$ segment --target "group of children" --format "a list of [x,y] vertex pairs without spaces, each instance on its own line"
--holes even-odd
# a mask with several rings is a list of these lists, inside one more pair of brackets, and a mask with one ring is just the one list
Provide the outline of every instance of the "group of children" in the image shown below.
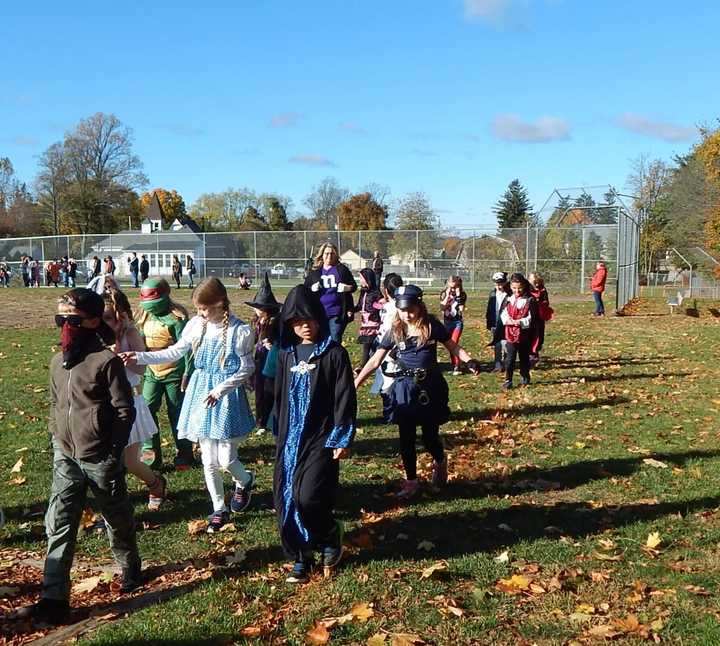
[[[192,293],[197,316],[189,318],[183,308],[170,299],[170,287],[164,279],[147,279],[141,289],[139,315],[134,318],[128,299],[112,281],[102,283],[99,290],[72,289],[60,299],[57,318],[62,351],[51,364],[52,409],[49,422],[54,446],[53,484],[46,520],[48,544],[42,600],[25,610],[24,616],[59,623],[67,619],[74,540],[88,488],[92,489],[107,524],[111,547],[122,568],[122,590],[127,593],[142,583],[132,510],[125,483],[126,468],[148,485],[150,509],[158,509],[167,497],[168,481],[157,472],[161,461],[156,411],[164,394],[177,449],[175,468],[183,469],[193,465],[193,445],[199,446],[206,484],[212,504],[207,533],[221,531],[231,512],[240,513],[249,506],[256,477],[238,459],[239,444],[255,427],[272,429],[276,439],[273,489],[280,537],[286,554],[295,561],[287,582],[306,582],[317,553],[324,567],[334,567],[342,557],[342,527],[333,514],[333,499],[339,484],[339,460],[348,457],[356,429],[357,389],[375,372],[373,391],[382,396],[384,419],[397,425],[405,478],[397,497],[410,500],[422,488],[417,476],[416,431],[420,426],[424,446],[433,459],[431,484],[440,488],[447,480],[447,460],[438,430],[450,417],[449,390],[436,356],[439,342],[449,351],[457,375],[463,362],[474,375],[481,367],[459,344],[467,298],[459,276],[450,278],[440,299],[443,321],[430,314],[421,288],[404,284],[400,275],[388,273],[379,289],[375,271],[360,272],[361,291],[355,310],[361,314],[359,340],[363,347],[361,366],[354,374],[347,349],[332,339],[330,324],[318,294],[302,284],[292,289],[282,305],[274,298],[267,275],[254,299],[246,303],[255,311],[251,326],[232,314],[226,287],[215,277],[204,279]],[[519,273],[510,277],[495,274],[496,289],[487,306],[494,342],[506,348],[506,385],[510,384],[517,354],[524,383],[529,381],[530,355],[537,357],[543,340],[537,331],[544,300],[540,277],[532,287]],[[229,472],[235,484],[227,507],[221,471]],[[255,391],[255,416],[248,405],[247,388]]]

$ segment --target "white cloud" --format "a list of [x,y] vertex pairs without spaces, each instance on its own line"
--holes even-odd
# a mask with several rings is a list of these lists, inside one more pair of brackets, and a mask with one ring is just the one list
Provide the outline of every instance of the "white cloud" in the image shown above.
[[668,122],[658,121],[654,121],[633,113],[624,113],[615,119],[615,124],[619,127],[629,131],[649,137],[661,139],[670,142],[682,141],[692,139],[697,133],[696,129]]
[[511,4],[511,0],[464,0],[465,18],[472,19],[499,20]]
[[367,134],[366,130],[356,122],[344,122],[338,125],[340,130],[351,133],[361,135]]
[[518,116],[513,114],[497,115],[491,125],[491,132],[496,138],[506,141],[537,143],[566,140],[570,139],[570,127],[567,121],[560,118],[547,116],[538,118],[534,122],[524,121]]
[[270,123],[271,127],[276,128],[290,127],[298,125],[298,124],[303,115],[295,112],[285,112],[273,116]]
[[291,163],[301,164],[313,166],[335,166],[335,164],[328,158],[324,156],[316,154],[299,154],[292,157],[288,160]]

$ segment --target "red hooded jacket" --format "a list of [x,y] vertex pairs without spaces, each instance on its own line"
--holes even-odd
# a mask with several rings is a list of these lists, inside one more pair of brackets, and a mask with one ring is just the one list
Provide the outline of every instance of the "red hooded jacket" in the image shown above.
[[607,275],[607,268],[603,266],[596,270],[591,279],[591,291],[604,292]]

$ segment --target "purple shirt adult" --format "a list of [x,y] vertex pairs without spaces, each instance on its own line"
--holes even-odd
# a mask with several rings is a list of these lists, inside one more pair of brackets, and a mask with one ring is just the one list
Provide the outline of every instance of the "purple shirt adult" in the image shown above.
[[337,289],[337,285],[342,282],[340,278],[340,273],[338,269],[338,265],[333,265],[327,268],[322,266],[320,274],[320,289],[321,295],[320,299],[323,306],[328,317],[335,317],[343,314],[344,306],[344,296]]

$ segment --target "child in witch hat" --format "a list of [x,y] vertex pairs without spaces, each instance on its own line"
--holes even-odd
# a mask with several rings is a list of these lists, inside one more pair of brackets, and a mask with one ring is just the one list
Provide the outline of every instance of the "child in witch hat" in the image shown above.
[[294,568],[287,578],[288,583],[302,583],[308,580],[314,552],[320,551],[324,567],[331,568],[338,564],[342,555],[342,526],[335,518],[333,512],[334,498],[339,485],[339,459],[347,458],[355,432],[357,405],[350,361],[347,351],[331,338],[329,324],[319,296],[304,285],[299,285],[290,291],[282,307],[280,349],[277,364],[277,382],[275,402],[277,445],[274,478],[274,494],[281,540],[285,553],[295,560]]
[[253,309],[255,315],[252,322],[256,340],[254,358],[255,364],[254,381],[256,421],[258,428],[258,432],[262,432],[267,428],[270,415],[273,405],[276,361],[279,336],[279,320],[278,316],[281,306],[273,294],[267,271],[254,298],[254,300],[244,302]]

